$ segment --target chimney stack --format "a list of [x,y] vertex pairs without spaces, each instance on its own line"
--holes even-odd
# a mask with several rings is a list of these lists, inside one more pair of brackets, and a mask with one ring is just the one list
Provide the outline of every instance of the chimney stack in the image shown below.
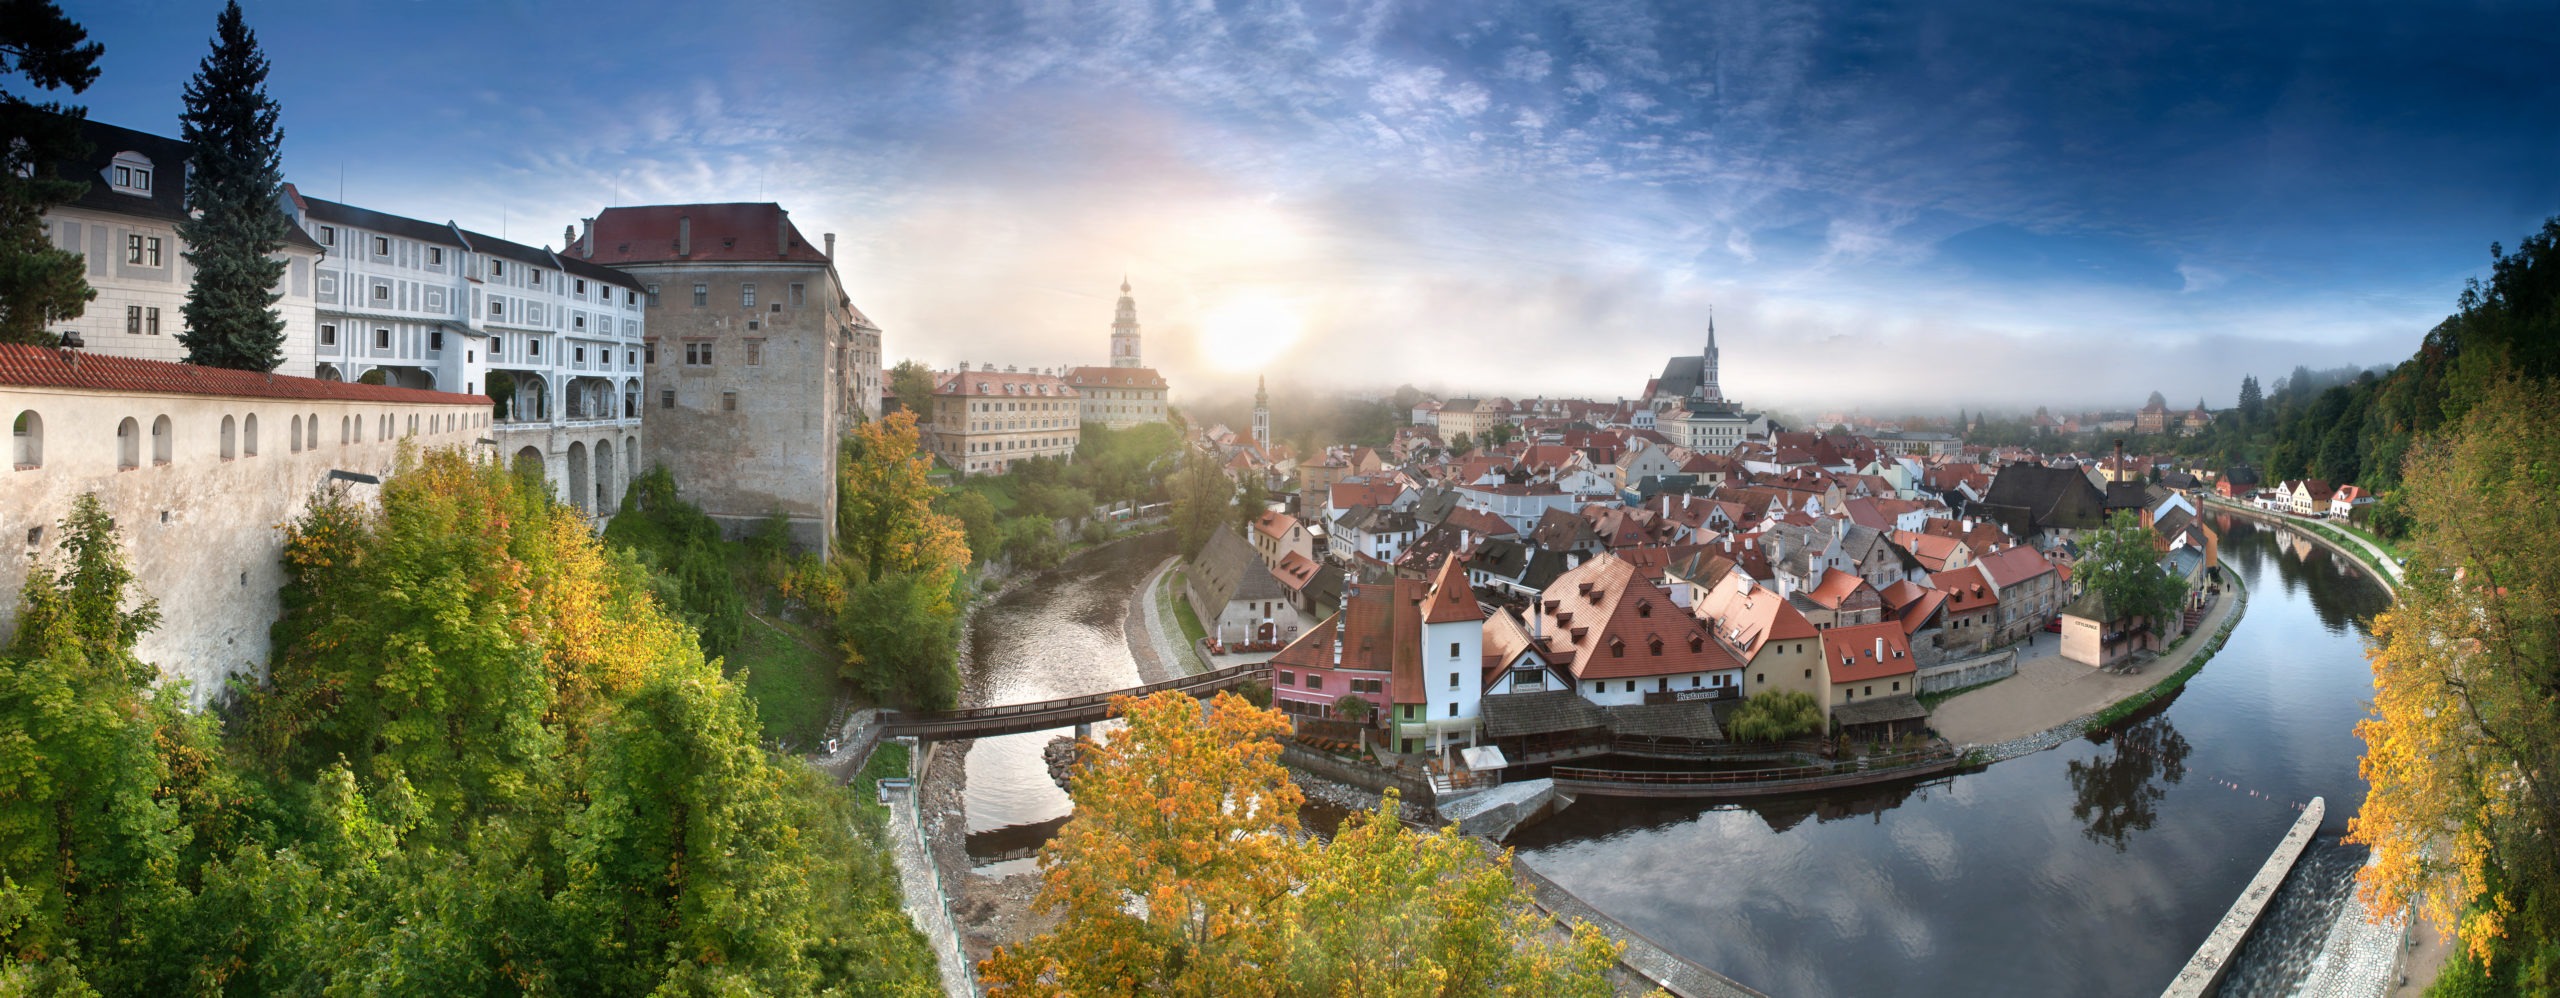
[[776,231],[777,257],[788,256],[790,244],[789,235],[789,225],[787,211],[777,208],[776,217]]
[[835,251],[835,234],[830,232],[823,234],[824,248],[825,254],[831,262]]
[[689,256],[691,251],[691,226],[689,216],[680,216],[678,222],[678,229],[676,243],[676,250],[679,257]]
[[583,226],[579,242],[581,257],[592,258],[594,250],[593,229],[596,220],[593,216],[583,219]]
[[2109,481],[2121,481],[2124,468],[2123,442],[2122,438],[2118,438],[2113,441],[2115,459],[2114,472]]
[[562,243],[563,252],[574,253],[577,242],[577,230],[575,226],[564,226],[564,235]]
[[1875,658],[1881,663],[1884,659],[1884,639],[1879,635],[1875,640]]

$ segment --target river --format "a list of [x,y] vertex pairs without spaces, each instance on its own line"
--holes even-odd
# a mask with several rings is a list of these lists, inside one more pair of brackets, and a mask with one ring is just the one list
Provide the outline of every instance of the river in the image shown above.
[[[2270,926],[2308,923],[2333,902],[2361,854],[2336,842],[2365,795],[2352,726],[2367,713],[2372,683],[2363,655],[2364,623],[2389,597],[2359,566],[2245,520],[2217,515],[2223,565],[2247,582],[2251,602],[2225,647],[2180,693],[2110,733],[1919,787],[1801,798],[1740,807],[1590,797],[1512,840],[1533,866],[1667,948],[1772,995],[2156,995],[2177,972],[2314,795],[2327,798],[2327,815],[2304,874],[2288,885]],[[2283,945],[2252,945],[2224,993],[2279,992],[2302,954]]]

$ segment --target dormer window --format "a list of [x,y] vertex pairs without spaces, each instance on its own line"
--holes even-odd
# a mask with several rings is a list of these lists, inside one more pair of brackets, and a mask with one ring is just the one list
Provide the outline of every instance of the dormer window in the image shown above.
[[151,161],[137,152],[126,151],[115,154],[106,175],[112,188],[121,192],[147,196],[152,193],[154,168]]

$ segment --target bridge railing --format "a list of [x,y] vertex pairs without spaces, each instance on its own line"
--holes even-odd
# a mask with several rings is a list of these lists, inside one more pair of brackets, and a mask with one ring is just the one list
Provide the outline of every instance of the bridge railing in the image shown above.
[[1169,690],[1188,690],[1228,684],[1270,671],[1267,662],[1245,664],[1109,692],[1036,702],[927,713],[903,713],[884,719],[891,723],[904,724],[989,720],[1070,710],[1104,703],[1121,696],[1142,697]]

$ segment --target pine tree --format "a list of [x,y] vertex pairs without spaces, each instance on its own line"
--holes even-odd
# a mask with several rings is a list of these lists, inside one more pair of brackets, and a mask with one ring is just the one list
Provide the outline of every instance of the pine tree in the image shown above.
[[[85,154],[76,126],[86,111],[56,103],[37,104],[0,87],[0,343],[52,343],[55,335],[46,326],[79,317],[96,293],[85,283],[81,253],[53,247],[41,219],[47,207],[72,201],[86,191],[85,181],[58,176],[59,161]],[[37,89],[82,92],[95,80],[103,45],[86,41],[86,32],[49,0],[0,0],[0,76],[21,75]]]
[[182,137],[193,147],[193,168],[186,199],[191,218],[178,227],[196,274],[184,312],[187,327],[179,336],[189,363],[259,371],[273,370],[282,360],[283,319],[273,307],[287,263],[278,257],[290,224],[279,208],[282,184],[278,106],[264,91],[269,65],[234,0],[219,17],[213,48],[186,89]]
[[2262,405],[2264,400],[2264,395],[2254,375],[2244,376],[2238,397],[2238,408],[2244,416],[2254,416]]

